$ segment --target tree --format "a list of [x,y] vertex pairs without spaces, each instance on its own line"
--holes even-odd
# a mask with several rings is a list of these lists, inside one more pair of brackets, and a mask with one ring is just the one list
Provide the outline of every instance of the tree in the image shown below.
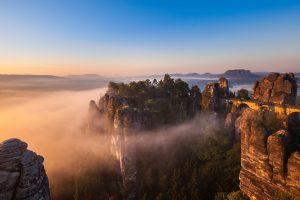
[[232,192],[227,195],[227,199],[230,200],[250,200],[250,199],[246,194],[241,191],[234,191],[236,192]]
[[199,98],[201,94],[199,87],[196,85],[195,85],[191,87],[190,91],[190,95],[195,98]]
[[295,200],[295,198],[291,193],[287,192],[278,192],[273,199],[274,200]]
[[237,98],[242,99],[249,100],[250,99],[249,95],[249,91],[245,89],[242,89],[238,90],[237,94]]
[[108,92],[113,93],[118,93],[119,87],[119,85],[117,83],[113,82],[109,82],[108,87]]
[[229,98],[235,98],[235,93],[231,91],[229,93]]
[[176,79],[174,85],[174,89],[175,97],[180,98],[180,99],[188,96],[190,91],[188,84],[180,79]]
[[227,200],[227,194],[223,192],[220,192],[216,194],[214,198],[214,200]]
[[163,87],[167,93],[170,93],[173,88],[174,84],[174,78],[173,80],[169,74],[165,74],[164,78],[162,84],[163,82]]

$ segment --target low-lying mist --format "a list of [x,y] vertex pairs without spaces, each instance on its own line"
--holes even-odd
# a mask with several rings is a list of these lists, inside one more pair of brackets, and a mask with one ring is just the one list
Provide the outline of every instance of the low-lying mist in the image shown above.
[[[11,138],[19,138],[27,143],[29,149],[34,151],[45,158],[45,165],[47,172],[50,176],[55,171],[64,171],[69,174],[76,169],[78,165],[102,164],[99,162],[107,156],[102,153],[108,153],[107,138],[104,134],[88,134],[86,131],[87,127],[88,107],[90,99],[97,99],[106,92],[104,87],[100,89],[84,91],[71,91],[44,93],[42,96],[33,92],[23,94],[21,99],[19,93],[12,96],[2,96],[1,112],[0,119],[0,140],[2,141]],[[140,146],[147,146],[169,142],[188,135],[195,135],[199,134],[206,129],[217,128],[215,115],[199,116],[188,122],[171,127],[166,127],[150,132],[144,132],[136,135],[130,138],[132,143],[136,143]]]
[[[10,91],[13,95],[2,95],[0,106],[0,141],[12,138],[19,138],[28,144],[28,148],[45,158],[44,164],[49,178],[52,198],[56,200],[72,199],[76,196],[85,199],[96,199],[109,199],[112,194],[115,199],[122,199],[122,180],[118,162],[110,153],[111,148],[108,133],[93,133],[88,131],[89,101],[92,99],[97,101],[105,92],[107,88],[100,88],[95,90],[75,91],[45,92],[41,93],[34,91]],[[155,179],[164,173],[171,178],[173,171],[173,166],[181,167],[182,162],[196,162],[187,160],[196,160],[197,152],[201,153],[203,144],[198,142],[200,136],[217,132],[221,130],[223,120],[213,113],[200,113],[190,120],[172,125],[162,126],[154,130],[132,132],[125,142],[130,145],[136,145],[137,151],[138,180],[145,183],[141,186],[142,190],[153,187],[147,177],[156,172]],[[193,145],[197,145],[197,150],[193,151]],[[154,183],[160,181],[153,179]]]
[[97,99],[105,90],[103,87],[102,89],[83,91],[71,91],[44,93],[40,95],[33,92],[28,93],[24,92],[21,99],[19,93],[12,96],[2,97],[0,121],[0,141],[10,138],[18,138],[28,143],[28,148],[45,157],[45,165],[48,174],[58,170],[70,171],[70,168],[74,168],[78,163],[83,161],[86,157],[80,155],[89,154],[100,158],[103,146],[101,135],[88,135],[84,132],[87,126],[88,106],[89,99]]

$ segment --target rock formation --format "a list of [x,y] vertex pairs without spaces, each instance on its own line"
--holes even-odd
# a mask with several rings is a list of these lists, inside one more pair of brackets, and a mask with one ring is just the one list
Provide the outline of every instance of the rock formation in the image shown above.
[[263,112],[251,110],[249,107],[241,114],[236,123],[236,128],[241,134],[241,160],[240,183],[240,189],[250,197],[254,197],[256,199],[272,199],[277,193],[284,192],[290,192],[298,199],[300,199],[300,167],[300,155],[298,151],[296,151],[291,142],[293,139],[287,130],[280,130],[274,133],[269,133],[263,123]]
[[108,126],[106,131],[110,133],[111,137],[111,146],[112,152],[119,161],[125,190],[127,194],[125,199],[135,199],[137,196],[136,190],[137,176],[136,162],[137,158],[137,146],[133,138],[143,130],[149,130],[164,124],[168,124],[182,121],[190,118],[194,116],[200,108],[200,104],[201,94],[199,89],[196,85],[190,89],[186,83],[179,79],[174,81],[167,74],[164,79],[158,83],[151,83],[147,81],[135,82],[124,84],[110,83],[107,92],[99,101],[99,105],[95,105],[93,101],[90,102],[90,115],[91,117],[89,121],[90,127],[94,127],[98,128],[97,123],[99,122],[94,123],[93,117],[98,118],[100,116],[105,120]]
[[17,139],[10,139],[0,143],[0,200],[51,200],[50,196],[48,179],[44,169],[43,162],[44,161],[42,157],[27,149],[27,144]]
[[238,117],[238,112],[232,112],[228,113],[225,119],[224,126],[226,132],[230,137],[232,140],[233,141],[238,141],[240,138],[240,133],[237,131],[235,126],[236,120]]
[[252,97],[253,99],[263,103],[285,104],[295,105],[296,101],[297,91],[297,84],[296,79],[293,73],[280,74],[278,73],[271,73],[270,75],[262,79],[259,83],[257,80],[254,85],[252,93]]
[[222,100],[228,98],[229,94],[229,86],[227,78],[221,77],[218,83],[208,83],[205,88],[202,94],[202,108],[206,110],[216,110],[225,103]]
[[88,125],[88,131],[92,133],[102,133],[104,132],[103,128],[105,127],[105,121],[103,115],[103,111],[100,110],[97,105],[95,101],[91,100],[93,101],[90,101],[89,108]]
[[219,80],[218,84],[219,86],[219,97],[222,98],[228,98],[229,96],[229,85],[228,81],[225,77],[221,77]]

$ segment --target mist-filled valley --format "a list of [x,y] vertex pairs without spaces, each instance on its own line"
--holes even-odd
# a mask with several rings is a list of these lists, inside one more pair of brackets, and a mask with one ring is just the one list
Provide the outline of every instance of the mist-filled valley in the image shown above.
[[60,0],[0,0],[0,116],[0,200],[300,200],[300,58],[299,54],[300,38],[300,1],[294,0],[274,1],[221,1],[177,0],[173,1],[147,0],[66,1]]
[[[96,100],[103,96],[107,88],[101,88],[86,90],[58,90],[54,87],[49,92],[50,84],[44,91],[36,84],[27,84],[27,88],[20,89],[21,81],[14,86],[12,81],[9,88],[2,88],[1,96],[0,137],[1,141],[11,138],[18,138],[28,143],[28,148],[44,157],[45,168],[49,178],[51,195],[53,199],[121,199],[123,194],[122,187],[122,178],[119,163],[111,154],[109,134],[105,132],[94,134],[88,131],[89,102],[92,98]],[[138,190],[139,196],[148,199],[158,198],[163,199],[169,198],[174,199],[180,199],[190,193],[192,188],[188,188],[186,184],[197,184],[200,173],[199,165],[205,170],[209,170],[211,165],[219,165],[222,159],[228,159],[227,168],[220,168],[216,171],[215,179],[224,170],[231,170],[235,177],[230,188],[225,180],[220,180],[219,189],[215,188],[208,194],[206,184],[201,191],[196,191],[194,199],[198,199],[200,194],[206,194],[210,197],[214,192],[223,190],[229,192],[233,189],[238,189],[237,178],[239,166],[239,160],[226,156],[226,152],[230,150],[233,144],[226,140],[215,138],[214,133],[221,131],[220,121],[216,115],[208,113],[198,115],[194,118],[181,123],[159,127],[151,131],[143,131],[129,138],[130,143],[137,145],[139,157],[138,161],[140,182]],[[208,135],[212,136],[209,142],[216,143],[213,147],[208,147],[208,153],[201,147],[205,145],[200,138]],[[221,152],[225,154],[212,161],[213,154],[217,154]],[[208,174],[201,172],[201,177],[208,181]],[[236,147],[232,153],[238,158],[239,151]],[[184,179],[181,180],[181,173],[185,173]],[[47,83],[47,80],[40,79],[43,84]],[[236,168],[230,169],[232,164],[236,165]],[[204,157],[202,162],[200,157]]]
[[[131,82],[132,78],[123,78],[115,83],[101,77],[77,77],[62,81],[47,77],[26,77],[26,80],[14,77],[1,87],[0,118],[0,136],[1,142],[10,138],[17,138],[27,143],[29,149],[44,157],[45,168],[49,181],[51,199],[56,200],[82,199],[86,200],[103,199],[115,200],[120,199],[181,199],[214,199],[218,200],[249,199],[239,188],[239,176],[241,168],[241,148],[240,137],[234,126],[236,118],[241,115],[241,111],[235,110],[223,102],[223,98],[251,98],[238,95],[241,88],[251,88],[252,79],[246,81],[232,80],[233,84],[229,82],[224,78],[219,79],[188,79],[173,79],[168,74],[158,80],[154,78],[141,81]],[[262,124],[274,133],[282,127],[276,118],[264,113]],[[91,83],[83,87],[77,87],[84,81]],[[208,82],[219,80],[216,86]],[[210,92],[217,92],[215,97]]]

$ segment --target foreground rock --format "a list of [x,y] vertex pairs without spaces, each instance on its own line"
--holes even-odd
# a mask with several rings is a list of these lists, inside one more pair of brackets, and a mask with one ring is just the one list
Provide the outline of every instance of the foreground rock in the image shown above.
[[252,97],[253,99],[263,103],[285,104],[295,105],[296,101],[297,93],[297,82],[295,77],[293,73],[280,74],[278,73],[271,73],[270,75],[262,79],[260,82],[256,81],[253,88]]
[[250,197],[254,197],[256,199],[271,199],[277,194],[283,192],[290,192],[298,199],[300,199],[300,183],[299,179],[300,175],[300,156],[299,152],[293,150],[292,140],[294,140],[286,130],[280,130],[274,133],[269,133],[263,124],[263,113],[261,112],[252,110],[247,108],[238,119],[236,124],[237,128],[241,135],[241,160],[240,183],[240,189]]
[[27,144],[17,139],[10,139],[0,143],[0,200],[51,200],[50,196],[48,179],[46,173],[44,169],[43,163],[44,159],[40,156],[29,150],[27,150]]

